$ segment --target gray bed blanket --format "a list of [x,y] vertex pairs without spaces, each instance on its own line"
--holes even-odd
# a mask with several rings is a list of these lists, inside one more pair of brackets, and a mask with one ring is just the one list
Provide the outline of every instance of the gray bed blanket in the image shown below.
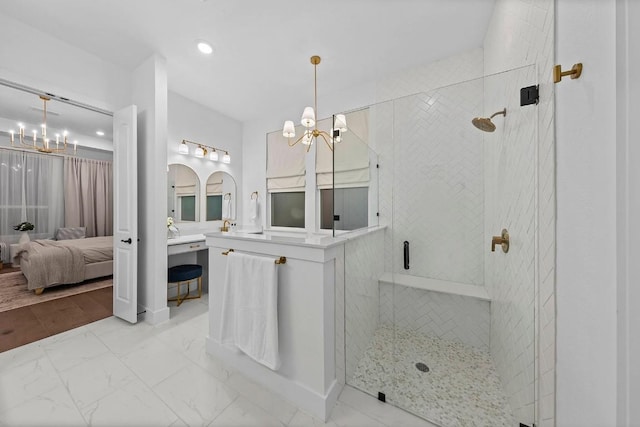
[[70,284],[83,282],[85,273],[85,263],[82,251],[78,248],[72,246],[64,245],[63,241],[43,240],[37,240],[22,244],[17,253],[21,258],[21,269],[28,282],[27,286],[30,291],[39,288],[44,288],[61,284]]

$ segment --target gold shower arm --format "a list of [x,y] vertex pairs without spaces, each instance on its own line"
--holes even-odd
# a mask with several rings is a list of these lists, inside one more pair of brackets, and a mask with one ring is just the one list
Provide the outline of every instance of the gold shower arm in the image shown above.
[[499,111],[490,116],[489,120],[490,119],[491,119],[497,115],[502,115],[506,117],[506,108],[505,108],[501,111]]

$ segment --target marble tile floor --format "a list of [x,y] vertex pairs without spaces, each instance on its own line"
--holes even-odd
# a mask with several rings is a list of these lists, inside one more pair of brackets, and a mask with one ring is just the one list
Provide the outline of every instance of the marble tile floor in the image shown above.
[[[510,407],[489,353],[460,343],[441,339],[418,333],[382,325],[375,333],[374,337],[359,362],[348,384],[377,396],[378,392],[384,392],[388,402],[444,427],[509,427],[515,425]],[[425,363],[430,370],[424,372],[417,369],[416,363]]]
[[364,427],[409,426],[434,427],[430,423],[349,387],[345,387],[329,421],[325,423],[309,415],[243,375],[228,368],[205,352],[205,338],[208,329],[207,298],[184,302],[180,308],[171,307],[171,320],[155,326],[144,322],[132,325],[114,317],[108,318],[1,353],[0,358],[0,426],[154,426],[292,426],[360,426]]

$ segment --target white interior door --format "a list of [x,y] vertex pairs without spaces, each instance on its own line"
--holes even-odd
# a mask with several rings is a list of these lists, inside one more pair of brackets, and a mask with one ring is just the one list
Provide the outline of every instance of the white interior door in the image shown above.
[[137,238],[137,126],[136,118],[138,110],[134,104],[114,113],[113,127],[114,165],[114,271],[113,298],[113,314],[131,323],[137,323],[137,251],[138,247]]

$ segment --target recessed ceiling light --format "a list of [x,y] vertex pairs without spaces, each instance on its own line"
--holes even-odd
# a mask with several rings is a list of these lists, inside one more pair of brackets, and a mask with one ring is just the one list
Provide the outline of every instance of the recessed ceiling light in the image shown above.
[[103,131],[99,130],[97,130],[96,133],[98,136],[103,136],[106,134]]
[[212,46],[208,43],[203,41],[199,41],[197,45],[198,48],[200,52],[201,52],[204,54],[211,54],[213,50]]

